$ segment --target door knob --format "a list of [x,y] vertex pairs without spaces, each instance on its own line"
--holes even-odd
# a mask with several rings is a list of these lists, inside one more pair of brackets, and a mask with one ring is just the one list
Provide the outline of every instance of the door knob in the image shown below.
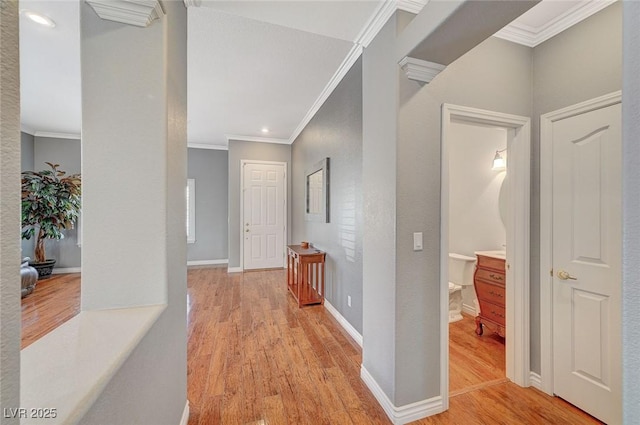
[[567,272],[563,270],[561,270],[557,272],[557,277],[562,280],[577,280],[577,278],[573,276],[572,276]]

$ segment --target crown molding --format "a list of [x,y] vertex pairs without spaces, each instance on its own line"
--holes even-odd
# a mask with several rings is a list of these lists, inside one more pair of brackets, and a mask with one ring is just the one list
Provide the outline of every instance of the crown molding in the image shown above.
[[390,1],[381,3],[355,39],[355,43],[360,45],[366,48],[371,42],[386,23],[391,16],[396,12],[397,8],[396,2]]
[[304,129],[345,76],[363,52],[363,46],[359,44],[355,44],[352,48],[331,78],[319,96],[296,128],[286,143],[292,144],[299,135]]
[[589,17],[615,2],[617,0],[591,0],[578,3],[578,4],[544,25],[539,27],[533,27],[515,22],[511,23],[495,34],[496,37],[510,41],[530,47],[535,47],[540,44],[576,24]]
[[228,146],[218,145],[214,145],[198,143],[188,143],[186,147],[196,149],[218,150],[228,150]]
[[165,15],[158,0],[85,0],[94,10],[100,18],[134,26],[143,27],[149,26],[155,20]]
[[430,0],[397,0],[397,9],[401,10],[415,14],[418,14],[428,2]]
[[389,2],[385,1],[378,7],[362,30],[357,36],[353,46],[311,107],[296,128],[288,140],[291,145],[315,115],[327,99],[342,80],[361,55],[363,51],[371,42],[389,19],[397,11],[397,4],[393,1]]
[[201,0],[183,0],[186,7],[200,7],[201,5]]
[[401,60],[399,64],[406,74],[408,78],[414,80],[426,83],[430,83],[438,74],[446,68],[447,66],[436,63],[414,58],[408,56]]
[[263,137],[249,136],[229,134],[225,134],[225,139],[226,137],[228,143],[233,140],[238,141],[259,142],[263,143],[286,144],[290,144],[288,139],[271,138]]
[[80,140],[81,136],[80,134],[72,133],[51,132],[45,131],[36,131],[32,133],[34,137],[53,138]]

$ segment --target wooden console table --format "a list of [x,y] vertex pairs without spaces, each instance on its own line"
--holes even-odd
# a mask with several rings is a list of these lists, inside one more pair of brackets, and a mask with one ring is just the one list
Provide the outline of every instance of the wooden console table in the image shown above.
[[298,245],[289,245],[288,250],[287,273],[287,281],[288,289],[298,303],[299,307],[311,304],[324,304],[325,273],[325,261],[326,253],[316,249],[311,246],[305,249]]

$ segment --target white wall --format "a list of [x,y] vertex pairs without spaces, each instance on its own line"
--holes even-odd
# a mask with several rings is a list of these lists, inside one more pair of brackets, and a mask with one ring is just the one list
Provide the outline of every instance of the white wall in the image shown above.
[[[491,169],[495,152],[507,148],[507,131],[503,128],[497,128],[467,123],[452,123],[450,130],[449,149],[449,177],[450,181],[449,194],[449,251],[473,257],[476,250],[502,250],[506,242],[506,229],[501,217],[500,206],[506,207],[506,192],[502,186],[507,172],[498,172]],[[474,307],[475,292],[473,286],[463,288],[463,303],[470,307]],[[503,155],[506,159],[506,151]]]
[[[187,155],[186,128],[186,88],[187,15],[184,2],[166,1],[161,3],[166,16],[143,29],[100,19],[86,2],[81,3],[82,86],[83,92],[83,160],[84,212],[82,304],[83,311],[166,303],[165,310],[105,388],[80,423],[85,425],[102,424],[142,424],[175,425],[179,423],[186,401],[186,257],[185,194]],[[136,72],[112,72],[115,68]]]

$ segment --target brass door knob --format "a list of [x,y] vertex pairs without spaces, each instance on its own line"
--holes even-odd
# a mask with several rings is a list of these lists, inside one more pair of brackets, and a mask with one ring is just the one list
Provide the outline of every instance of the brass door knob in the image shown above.
[[563,270],[561,270],[557,272],[557,277],[562,280],[577,280],[577,278],[573,276],[572,276],[567,272]]

